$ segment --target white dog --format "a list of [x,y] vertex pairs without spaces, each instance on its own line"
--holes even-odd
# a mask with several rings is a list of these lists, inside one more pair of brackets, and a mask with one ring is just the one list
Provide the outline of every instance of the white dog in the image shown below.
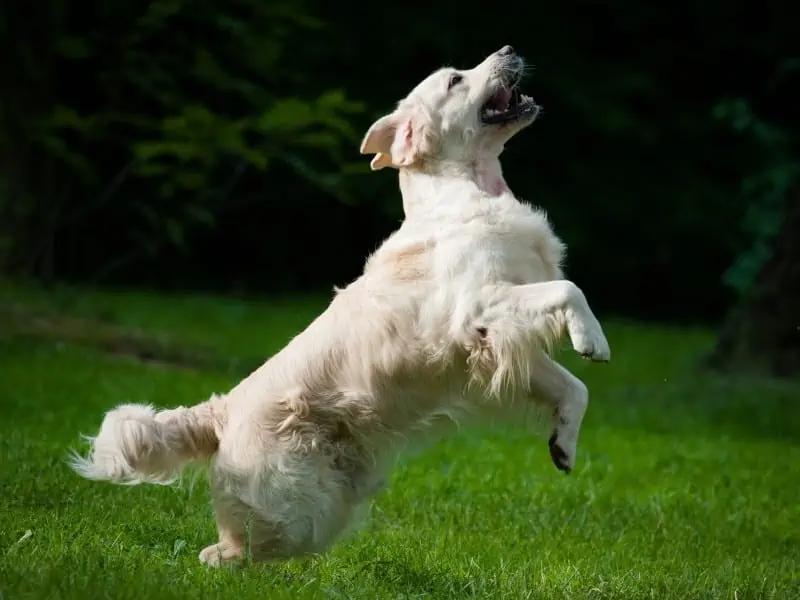
[[516,89],[525,65],[508,45],[470,70],[441,69],[425,79],[390,113],[373,124],[362,142],[361,153],[374,154],[372,169],[398,168],[406,220],[367,261],[363,275],[336,295],[327,309],[288,345],[228,393],[195,406],[159,411],[145,405],[122,405],[108,412],[88,458],[74,457],[73,468],[86,478],[123,483],[168,483],[190,459],[211,458],[210,477],[220,540],[202,551],[199,560],[213,565],[242,559],[249,550],[254,560],[279,559],[324,551],[351,522],[370,495],[380,489],[392,461],[410,438],[475,413],[501,418],[516,407],[541,405],[553,416],[550,454],[556,466],[567,473],[574,465],[579,431],[589,397],[585,385],[548,357],[548,349],[566,329],[577,352],[594,361],[608,361],[611,353],[603,331],[578,286],[561,278],[562,244],[551,230],[544,214],[516,200],[504,182],[498,158],[506,141],[535,120],[540,107]]

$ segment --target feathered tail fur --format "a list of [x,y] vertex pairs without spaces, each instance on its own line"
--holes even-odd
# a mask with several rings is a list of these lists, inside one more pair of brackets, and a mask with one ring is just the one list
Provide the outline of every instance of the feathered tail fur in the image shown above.
[[69,464],[77,473],[88,479],[133,484],[145,482],[149,483],[166,484],[173,482],[185,463],[195,459],[208,458],[217,451],[220,420],[216,410],[222,398],[213,397],[208,401],[190,408],[182,407],[157,412],[152,406],[137,404],[120,405],[107,413],[97,437],[87,437],[93,446],[85,458],[74,451]]

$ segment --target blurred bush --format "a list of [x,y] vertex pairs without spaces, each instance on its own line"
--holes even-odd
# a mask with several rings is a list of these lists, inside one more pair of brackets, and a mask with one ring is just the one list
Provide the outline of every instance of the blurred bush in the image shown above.
[[432,4],[417,13],[381,3],[330,4],[316,0],[236,0],[222,5],[205,0],[99,1],[70,6],[62,0],[8,4],[0,15],[0,45],[6,64],[0,119],[0,259],[4,272],[53,279],[244,290],[327,289],[357,276],[368,253],[396,226],[401,213],[395,176],[386,171],[372,175],[357,151],[360,134],[428,72],[444,64],[469,66],[504,44],[512,43],[534,66],[525,86],[545,108],[531,130],[510,143],[503,158],[507,177],[517,196],[545,207],[569,247],[567,274],[580,283],[598,309],[638,316],[718,319],[759,266],[759,229],[774,230],[780,215],[768,207],[787,175],[776,156],[796,157],[798,84],[796,31],[783,3],[669,2],[540,2],[501,9],[477,2]]

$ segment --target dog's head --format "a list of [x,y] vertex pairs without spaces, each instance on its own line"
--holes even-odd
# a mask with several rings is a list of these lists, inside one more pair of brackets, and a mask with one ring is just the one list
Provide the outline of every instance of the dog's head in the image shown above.
[[371,163],[373,171],[388,166],[399,168],[410,167],[427,162],[471,163],[482,158],[493,158],[500,154],[506,141],[519,131],[532,123],[541,109],[531,98],[520,93],[517,87],[524,71],[524,62],[511,46],[504,46],[471,70],[440,69],[423,80],[404,100],[400,101],[395,111],[378,119],[369,129],[361,144],[361,154],[376,154]]

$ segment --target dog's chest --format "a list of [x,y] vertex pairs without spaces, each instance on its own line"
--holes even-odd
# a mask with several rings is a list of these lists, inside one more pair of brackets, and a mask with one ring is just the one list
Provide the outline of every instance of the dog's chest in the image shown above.
[[507,207],[494,207],[454,228],[446,235],[442,235],[438,250],[438,266],[450,277],[466,278],[486,283],[503,282],[518,284],[532,283],[562,278],[560,267],[565,247],[552,230],[544,212],[516,203]]

